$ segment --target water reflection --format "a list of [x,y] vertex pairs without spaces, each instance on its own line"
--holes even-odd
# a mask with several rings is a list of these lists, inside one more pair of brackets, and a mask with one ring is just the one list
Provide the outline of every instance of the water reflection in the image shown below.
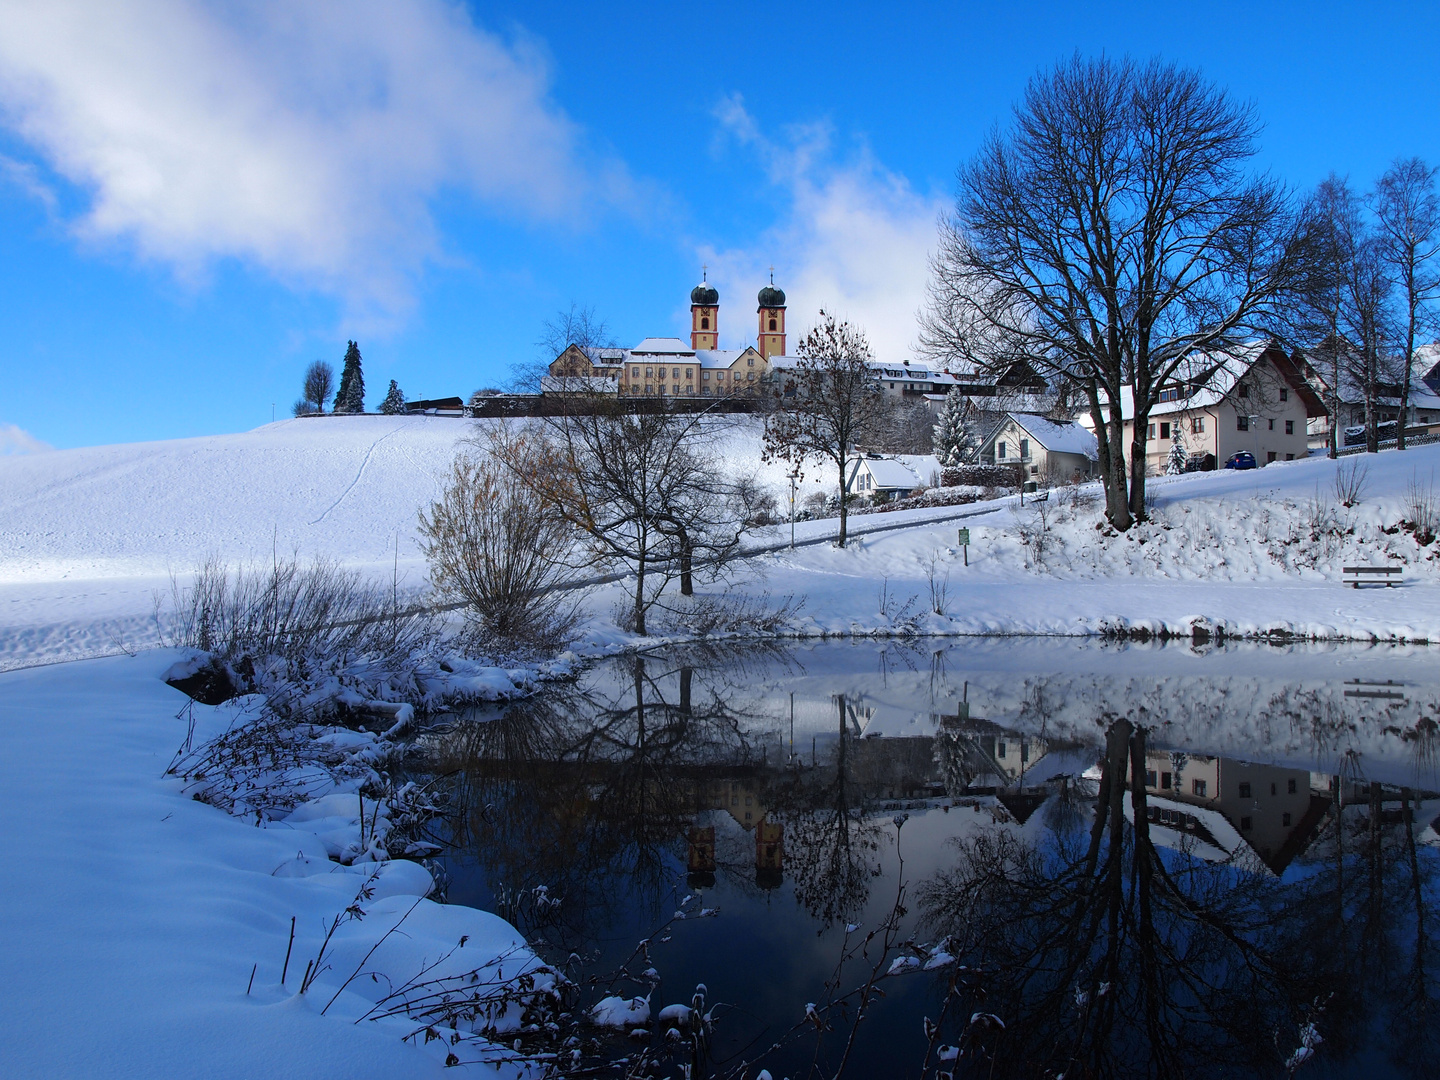
[[[721,904],[722,918],[675,940],[664,977],[677,988],[707,982],[713,999],[746,1004],[717,1030],[712,1056],[695,1075],[723,1075],[747,1062],[744,1048],[787,1030],[831,973],[848,927],[880,924],[903,878],[921,902],[904,918],[917,956],[950,960],[885,982],[888,998],[867,1007],[861,1038],[844,1051],[854,1012],[839,1010],[807,1047],[784,1046],[765,1062],[775,1074],[829,1076],[842,1062],[858,1075],[1094,1076],[1276,1075],[1302,1068],[1318,1075],[1429,1075],[1435,1047],[1434,872],[1440,802],[1434,796],[1440,689],[1425,656],[1316,650],[1215,653],[984,644],[923,652],[830,646],[785,653],[693,649],[620,659],[493,718],[464,719],[425,740],[434,771],[454,774],[457,898],[494,905],[547,947],[594,957],[627,951],[689,891]],[[909,813],[902,873],[895,848],[895,814]]]

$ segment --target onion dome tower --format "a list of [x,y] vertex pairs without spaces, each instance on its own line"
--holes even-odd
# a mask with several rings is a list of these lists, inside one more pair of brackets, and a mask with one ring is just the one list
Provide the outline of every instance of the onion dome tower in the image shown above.
[[718,346],[718,291],[708,284],[706,277],[707,268],[702,268],[702,282],[695,287],[691,293],[692,326],[691,339],[691,348],[697,350],[715,350]]
[[759,322],[758,351],[767,359],[772,356],[785,354],[786,344],[785,321],[786,298],[784,292],[774,285],[772,267],[770,283],[761,289],[757,297]]

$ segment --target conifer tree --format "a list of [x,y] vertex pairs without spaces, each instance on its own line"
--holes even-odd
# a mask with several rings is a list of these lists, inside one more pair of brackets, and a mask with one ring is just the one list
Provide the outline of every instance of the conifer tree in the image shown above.
[[398,386],[396,380],[392,379],[389,384],[389,388],[380,407],[381,414],[393,415],[403,413],[405,409],[405,396]]
[[1188,457],[1182,434],[1177,421],[1173,429],[1173,440],[1167,464],[1166,475],[1180,475],[1186,471]]
[[956,389],[952,389],[947,395],[934,426],[934,452],[941,465],[948,468],[955,467],[970,461],[978,448],[975,429],[968,399]]
[[361,356],[356,341],[349,341],[333,409],[334,413],[364,413],[364,384],[361,363]]

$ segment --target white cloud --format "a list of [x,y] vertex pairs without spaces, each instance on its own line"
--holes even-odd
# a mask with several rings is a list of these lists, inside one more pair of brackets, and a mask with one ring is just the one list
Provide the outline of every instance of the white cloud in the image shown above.
[[[710,275],[725,297],[737,297],[746,305],[774,264],[777,284],[787,293],[791,350],[821,307],[862,327],[879,358],[896,361],[909,357],[917,334],[916,315],[924,300],[929,254],[935,244],[937,220],[948,204],[938,193],[919,194],[906,179],[884,168],[865,147],[837,164],[828,126],[814,125],[792,128],[782,143],[765,137],[737,94],[723,101],[715,112],[724,133],[757,154],[769,183],[786,193],[788,205],[780,220],[753,242],[734,249],[701,248],[701,257],[713,267]],[[754,337],[748,318],[743,331]]]
[[28,432],[14,424],[0,423],[0,456],[9,456],[44,452],[54,449],[50,445],[36,438]]
[[623,171],[612,163],[586,167],[576,127],[550,99],[547,67],[537,48],[523,40],[508,42],[475,26],[463,8],[446,0],[266,0],[245,4],[208,4],[192,0],[0,0],[0,113],[56,173],[90,193],[90,204],[74,226],[86,238],[129,240],[141,255],[198,275],[216,258],[233,257],[260,266],[288,284],[321,289],[362,310],[394,313],[406,307],[415,271],[444,253],[428,202],[443,190],[459,190],[496,209],[537,220],[575,220],[599,185],[624,186]]

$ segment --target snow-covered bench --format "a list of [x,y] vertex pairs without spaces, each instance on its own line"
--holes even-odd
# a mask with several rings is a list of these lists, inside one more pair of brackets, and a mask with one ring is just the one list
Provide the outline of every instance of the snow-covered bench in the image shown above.
[[1402,583],[1402,567],[1391,565],[1389,566],[1357,566],[1343,567],[1343,583],[1358,589],[1361,584],[1382,584],[1388,587]]

